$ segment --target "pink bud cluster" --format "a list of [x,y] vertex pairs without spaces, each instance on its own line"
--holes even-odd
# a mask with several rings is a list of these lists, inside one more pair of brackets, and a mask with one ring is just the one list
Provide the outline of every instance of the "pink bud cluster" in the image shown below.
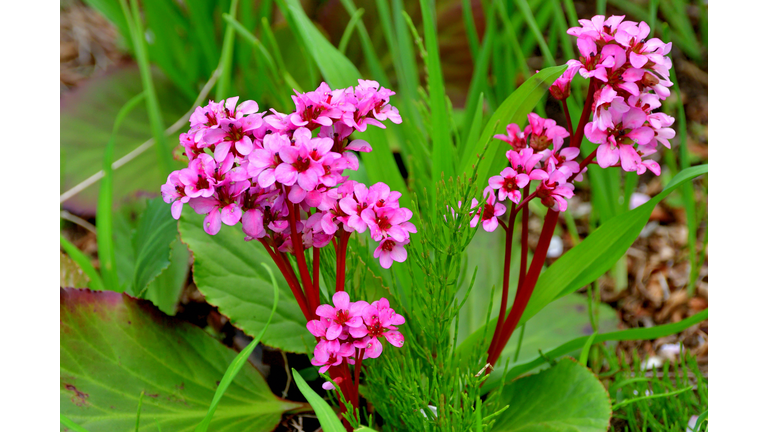
[[599,145],[596,160],[601,167],[620,166],[626,171],[641,174],[648,170],[659,176],[660,164],[646,157],[656,152],[658,142],[669,148],[669,139],[675,136],[674,130],[670,128],[675,119],[665,114],[652,112],[669,96],[672,83],[669,79],[671,61],[667,54],[671,51],[672,42],[664,44],[658,37],[646,40],[651,28],[644,22],[623,21],[624,16],[612,16],[608,19],[599,15],[589,20],[580,20],[581,27],[570,28],[567,33],[577,37],[577,44],[581,58],[567,61],[568,69],[550,88],[551,93],[556,99],[564,100],[570,93],[570,82],[577,71],[585,78],[591,79],[591,91],[593,91],[592,122],[586,124],[584,134],[590,141]]
[[[364,301],[351,302],[348,294],[344,291],[333,294],[333,306],[326,304],[321,305],[316,309],[319,320],[312,320],[307,323],[307,328],[318,340],[311,363],[316,366],[320,366],[320,373],[326,372],[331,367],[341,365],[344,360],[349,364],[354,364],[357,359],[378,358],[384,349],[378,337],[383,337],[395,347],[402,347],[405,339],[395,326],[404,324],[405,319],[391,308],[387,299],[383,298],[370,304]],[[329,390],[334,389],[333,383],[327,382],[322,387]]]
[[518,205],[522,199],[521,189],[529,185],[535,180],[540,181],[533,194],[545,205],[559,211],[567,210],[567,200],[573,196],[573,180],[581,180],[586,168],[580,170],[578,162],[573,161],[580,152],[576,147],[563,147],[565,138],[570,135],[565,128],[558,126],[554,120],[542,118],[533,112],[528,115],[529,125],[522,131],[515,123],[507,125],[507,135],[498,134],[493,137],[509,144],[512,148],[505,153],[511,166],[503,169],[500,174],[490,178],[484,192],[485,202],[478,209],[478,201],[473,199],[471,208],[475,214],[469,225],[475,228],[480,221],[485,231],[492,232],[498,227],[498,217],[506,213],[507,208],[502,202],[508,199]]
[[373,81],[359,80],[359,86],[335,90],[323,83],[314,91],[292,95],[296,109],[293,113],[260,112],[257,102],[249,101],[238,104],[238,97],[196,108],[190,119],[190,130],[179,137],[189,162],[188,167],[170,174],[161,189],[164,200],[170,203],[173,217],[179,219],[184,204],[188,203],[197,214],[205,214],[204,229],[211,236],[219,232],[222,223],[232,226],[241,223],[246,240],[260,239],[282,252],[295,253],[291,233],[293,228],[300,234],[304,249],[327,246],[341,229],[346,233],[370,231],[371,237],[379,243],[375,255],[386,269],[395,261],[403,262],[407,255],[404,246],[416,229],[410,221],[413,212],[399,206],[400,193],[393,191],[384,183],[377,183],[369,188],[344,176],[344,169],[357,170],[360,162],[352,151],[369,152],[373,149],[366,141],[350,138],[353,132],[366,130],[368,125],[384,128],[382,121],[389,120],[398,125],[402,121],[397,109],[388,103],[393,92]]

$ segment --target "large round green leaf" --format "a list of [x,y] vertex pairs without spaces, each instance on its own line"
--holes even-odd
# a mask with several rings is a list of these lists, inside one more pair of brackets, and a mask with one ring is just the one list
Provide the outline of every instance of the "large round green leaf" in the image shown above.
[[566,358],[553,367],[537,374],[523,377],[506,385],[500,398],[499,404],[509,406],[496,421],[492,430],[496,432],[605,432],[609,426],[611,415],[611,402],[607,392],[601,383],[590,370],[570,358]]
[[[139,395],[144,392],[140,431],[168,430],[176,432],[191,431],[204,418],[219,381],[236,354],[195,326],[166,316],[153,307],[151,303],[114,292],[71,289],[62,289],[60,317],[60,409],[63,414],[91,432],[106,431],[134,431]],[[282,412],[300,405],[282,400],[273,395],[262,377],[254,367],[246,367],[236,377],[221,400],[212,423],[212,431],[271,431],[280,420]]]
[[194,255],[193,273],[194,281],[209,303],[218,307],[220,312],[230,318],[233,324],[252,336],[258,334],[264,326],[272,307],[272,287],[269,276],[260,263],[267,263],[278,277],[280,292],[280,299],[276,313],[261,341],[266,345],[276,347],[289,352],[304,353],[314,348],[315,340],[306,329],[306,321],[290,289],[262,245],[256,241],[244,242],[244,234],[239,226],[233,227],[223,226],[220,232],[213,237],[203,231],[203,215],[197,215],[186,205],[178,226],[183,240]]
[[[117,69],[103,76],[91,79],[85,84],[64,96],[61,101],[60,151],[62,176],[60,189],[63,193],[101,170],[105,147],[111,135],[116,115],[124,104],[143,90],[138,67],[132,66]],[[151,148],[114,172],[114,202],[138,190],[144,190],[159,194],[160,185],[165,182],[165,176],[160,172],[156,151]],[[118,160],[139,146],[152,136],[145,104],[140,104],[123,121],[119,135],[115,137],[114,159]],[[182,116],[189,108],[189,102],[175,90],[169,80],[157,71],[153,77],[161,105],[163,117],[169,125]],[[80,214],[95,214],[98,191],[98,182],[63,203],[64,207]],[[175,136],[168,140],[170,146],[179,144]]]

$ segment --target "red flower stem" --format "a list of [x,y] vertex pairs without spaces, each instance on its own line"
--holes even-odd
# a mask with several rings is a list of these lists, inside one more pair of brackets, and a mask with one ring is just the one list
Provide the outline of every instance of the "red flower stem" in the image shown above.
[[512,242],[514,230],[514,224],[516,213],[512,212],[509,222],[509,229],[506,229],[505,244],[505,251],[502,296],[498,319],[491,343],[491,350],[498,343],[498,339],[502,326],[503,326],[507,308],[510,277],[511,258],[512,250]]
[[359,392],[360,374],[361,366],[365,350],[365,348],[359,349],[359,355],[356,357],[354,375],[354,396],[353,403],[356,409],[359,407]]
[[593,161],[596,156],[597,150],[596,148],[592,153],[585,158],[579,165],[579,170],[578,172],[573,174],[568,180],[568,182],[572,182],[576,176],[583,171],[585,167]]
[[[306,295],[309,303],[309,307],[313,315],[320,303],[315,303],[315,296],[312,281],[310,277],[309,272],[304,254],[303,242],[297,232],[296,221],[299,211],[298,205],[287,203],[289,211],[289,220],[291,232],[291,237],[295,256],[297,260],[297,264]],[[288,195],[283,187],[283,192]]]
[[343,403],[342,398],[346,401],[350,401],[351,391],[348,375],[349,375],[349,368],[347,364],[346,357],[340,366],[331,366],[328,371],[332,379],[341,378],[341,383],[339,387],[341,391],[341,395],[339,398],[340,413],[340,417],[347,432],[351,432],[353,430],[348,421],[344,418],[343,414],[347,412],[346,404]]
[[[315,247],[313,249],[313,255],[312,259],[313,271],[312,278],[314,285],[314,292],[319,295],[319,282],[320,260],[320,249]],[[317,300],[319,304],[319,297]]]
[[300,287],[291,267],[286,268],[285,263],[280,256],[275,253],[264,238],[258,240],[263,244],[263,245],[275,263],[288,284],[307,321],[312,319],[309,313],[306,299]]
[[563,111],[565,116],[566,123],[569,134],[569,136],[573,137],[573,132],[572,123],[569,111],[567,104],[567,99],[564,99],[560,102],[562,102]]
[[345,278],[346,256],[348,241],[351,233],[344,231],[342,231],[336,253],[336,286],[335,291],[338,292],[344,291],[345,287]]
[[[522,209],[522,224],[521,247],[521,258],[518,282],[518,287],[522,287],[527,271],[528,244],[529,222],[529,208],[527,202]],[[527,185],[524,189],[523,194],[524,198],[528,197],[530,185]]]
[[493,351],[489,350],[488,363],[495,365],[495,364],[521,318],[531,296],[546,258],[546,254],[555,228],[557,224],[559,212],[549,209],[546,215],[542,231],[532,262],[522,286],[518,288],[512,308],[509,315],[505,321],[500,337],[499,343],[495,345]]
[[592,109],[592,105],[597,84],[596,78],[591,78],[588,90],[588,92],[577,129],[574,131],[575,135],[571,135],[571,140],[569,144],[572,147],[580,148],[581,143],[584,133],[584,128],[589,119]]
[[521,210],[525,207],[526,208],[527,204],[534,198],[538,196],[538,188],[534,193],[524,198],[515,208],[515,213],[519,212]]

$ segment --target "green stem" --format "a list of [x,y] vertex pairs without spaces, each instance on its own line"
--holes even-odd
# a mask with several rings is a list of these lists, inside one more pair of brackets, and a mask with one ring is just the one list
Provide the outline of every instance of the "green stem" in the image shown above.
[[[234,26],[229,22],[226,28],[223,42],[222,55],[220,62],[221,71],[221,75],[216,87],[215,100],[219,101],[225,99],[228,95],[230,91],[231,80],[235,30]],[[232,0],[230,7],[229,14],[234,20],[237,16],[237,10],[238,0]]]

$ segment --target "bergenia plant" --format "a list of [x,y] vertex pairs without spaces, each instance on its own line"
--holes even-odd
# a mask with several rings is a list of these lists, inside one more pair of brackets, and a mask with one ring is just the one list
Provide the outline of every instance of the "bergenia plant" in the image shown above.
[[[296,110],[288,115],[274,110],[261,112],[255,101],[238,102],[236,97],[197,108],[190,119],[190,130],[180,136],[189,163],[187,168],[171,173],[161,189],[164,200],[171,205],[172,217],[179,219],[184,203],[200,214],[205,214],[204,231],[215,236],[224,225],[240,225],[246,241],[259,241],[282,273],[307,321],[307,328],[317,341],[312,362],[333,378],[323,388],[332,389],[336,383],[344,400],[357,408],[360,370],[364,359],[380,357],[383,349],[382,338],[395,347],[402,347],[405,338],[396,328],[406,320],[391,308],[387,299],[352,301],[345,291],[345,270],[348,242],[352,233],[368,233],[378,245],[373,253],[384,269],[406,260],[410,233],[416,233],[411,211],[399,205],[400,193],[381,182],[370,186],[349,179],[344,172],[358,170],[359,163],[354,151],[369,152],[373,150],[367,142],[350,137],[354,131],[364,132],[369,125],[383,128],[386,119],[398,124],[402,121],[397,109],[388,103],[393,92],[373,81],[359,80],[359,86],[333,90],[324,82],[314,91],[293,95]],[[332,305],[320,303],[320,249],[332,247],[336,257],[336,277]],[[354,365],[354,378],[347,366]]]
[[[485,231],[494,232],[501,226],[505,236],[505,252],[500,313],[488,351],[488,364],[495,364],[520,320],[540,275],[560,212],[567,210],[569,199],[573,197],[576,182],[581,181],[589,168],[614,168],[639,174],[649,171],[659,176],[661,166],[649,156],[657,152],[659,144],[668,148],[675,133],[671,127],[675,119],[657,110],[669,95],[671,62],[668,56],[672,45],[655,38],[645,40],[651,31],[645,22],[624,21],[622,16],[597,16],[589,20],[580,20],[581,27],[570,28],[567,33],[576,37],[581,58],[568,60],[566,72],[550,86],[550,94],[562,104],[566,121],[565,128],[534,113],[528,114],[528,124],[523,128],[514,123],[507,126],[507,133],[493,136],[511,146],[505,154],[510,165],[489,179],[481,202],[473,199],[471,209],[473,216],[471,226],[481,225]],[[529,230],[529,203],[536,199],[548,209],[533,258],[529,267],[527,253]],[[508,313],[513,230],[518,213],[522,221],[521,244],[522,249],[516,294]],[[571,82],[577,73],[590,81],[579,123],[573,128],[567,102],[571,94]],[[577,162],[584,136],[599,147]],[[507,222],[502,221],[508,213]]]

